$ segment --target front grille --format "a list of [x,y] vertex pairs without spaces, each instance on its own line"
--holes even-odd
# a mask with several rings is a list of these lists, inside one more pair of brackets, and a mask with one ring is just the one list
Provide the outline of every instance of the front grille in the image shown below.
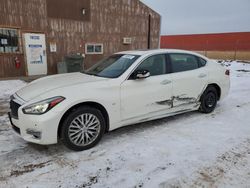
[[14,117],[12,118],[18,119],[18,110],[21,105],[17,103],[13,100],[11,98],[10,103],[11,116]]

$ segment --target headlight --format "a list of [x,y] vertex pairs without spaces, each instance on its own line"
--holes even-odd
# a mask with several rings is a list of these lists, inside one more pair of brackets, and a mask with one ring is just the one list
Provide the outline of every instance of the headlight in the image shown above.
[[25,107],[22,109],[23,113],[28,114],[32,114],[39,115],[43,114],[47,112],[61,102],[66,98],[60,96],[59,97],[55,97],[38,102]]

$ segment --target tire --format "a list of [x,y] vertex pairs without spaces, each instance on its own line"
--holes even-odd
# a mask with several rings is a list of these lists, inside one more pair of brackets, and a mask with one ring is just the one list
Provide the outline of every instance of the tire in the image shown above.
[[218,94],[216,88],[215,88],[212,86],[208,86],[207,88],[202,95],[200,100],[201,104],[199,110],[200,112],[205,113],[209,113],[213,112],[217,104],[218,98]]
[[83,106],[76,109],[69,114],[64,121],[62,125],[61,132],[61,139],[64,145],[68,148],[75,151],[81,151],[89,149],[95,146],[101,139],[105,131],[105,126],[106,126],[104,118],[102,114],[98,109],[88,106]]

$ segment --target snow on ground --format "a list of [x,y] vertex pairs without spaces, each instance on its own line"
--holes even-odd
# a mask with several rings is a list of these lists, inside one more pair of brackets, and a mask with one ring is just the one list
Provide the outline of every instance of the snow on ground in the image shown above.
[[[10,81],[0,81],[0,158],[1,158],[2,154],[20,147],[20,143],[16,140],[18,139],[15,134],[11,131],[9,125],[9,121],[7,117],[6,112],[8,112],[9,104],[8,104],[10,96],[11,95],[17,90],[25,86],[26,84],[25,82],[18,80],[12,80]],[[0,171],[2,165],[1,160],[0,161]],[[1,182],[1,174],[0,176],[0,180]],[[1,183],[0,182],[0,187],[1,187]]]
[[[223,101],[219,102],[218,106],[212,114],[202,114],[197,111],[163,119],[126,127],[106,134],[98,146],[87,151],[75,152],[70,151],[60,144],[51,146],[40,146],[27,143],[20,138],[10,129],[6,114],[0,114],[0,187],[44,187],[48,188],[61,187],[97,187],[101,188],[110,187],[158,187],[162,188],[171,187],[250,187],[250,181],[250,68],[250,64],[221,62],[231,70],[231,90],[229,96]],[[25,84],[20,81],[6,81],[0,83],[0,110],[7,112],[6,106],[9,95]]]

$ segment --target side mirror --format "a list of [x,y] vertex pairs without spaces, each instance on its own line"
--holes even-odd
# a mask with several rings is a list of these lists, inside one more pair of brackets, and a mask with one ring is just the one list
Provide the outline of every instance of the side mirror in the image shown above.
[[131,76],[131,78],[135,80],[138,79],[144,79],[150,77],[150,72],[147,70],[136,70]]

